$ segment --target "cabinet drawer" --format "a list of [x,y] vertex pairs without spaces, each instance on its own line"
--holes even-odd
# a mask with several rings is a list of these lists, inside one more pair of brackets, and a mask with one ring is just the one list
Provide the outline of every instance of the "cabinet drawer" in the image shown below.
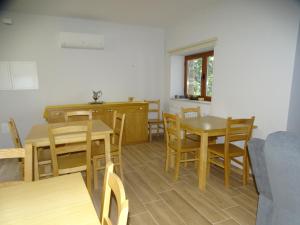
[[47,119],[49,123],[65,122],[63,121],[65,121],[64,116],[64,111],[62,110],[56,110],[52,111],[49,111],[48,114],[48,119]]

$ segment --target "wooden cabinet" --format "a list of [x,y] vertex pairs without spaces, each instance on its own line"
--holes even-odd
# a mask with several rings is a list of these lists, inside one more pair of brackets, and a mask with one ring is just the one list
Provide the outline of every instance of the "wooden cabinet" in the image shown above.
[[124,144],[139,143],[148,141],[148,103],[142,102],[110,102],[112,103],[96,104],[98,105],[90,104],[62,105],[58,106],[49,106],[45,108],[44,114],[44,118],[50,123],[63,122],[65,112],[69,111],[82,110],[91,110],[93,114],[93,119],[97,120],[97,118],[101,120],[111,127],[112,127],[113,113],[115,110],[121,113],[126,113],[125,121],[124,136],[123,135]]
[[126,113],[125,124],[125,137],[126,143],[135,143],[140,142],[141,138],[146,141],[148,140],[148,128],[147,130],[148,122],[148,104],[146,108],[146,106],[132,107],[128,107],[124,108],[124,112]]

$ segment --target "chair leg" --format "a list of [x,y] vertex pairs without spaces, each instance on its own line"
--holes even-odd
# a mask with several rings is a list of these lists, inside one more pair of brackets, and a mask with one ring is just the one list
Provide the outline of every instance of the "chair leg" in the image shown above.
[[175,165],[176,163],[175,168],[175,180],[178,180],[179,174],[180,160],[181,155],[179,151],[177,151],[176,154],[176,161]]
[[118,157],[119,155],[118,161],[119,159],[119,165],[120,175],[123,182],[124,182],[123,168],[122,165],[121,155],[119,152]]
[[229,183],[230,171],[230,159],[229,157],[225,157],[224,160],[224,177],[225,187],[229,187]]
[[167,147],[166,152],[166,160],[165,167],[165,171],[168,172],[169,166],[170,151],[169,147]]
[[210,163],[210,159],[211,155],[209,151],[207,153],[207,176],[211,175],[210,174],[210,167],[211,167]]
[[246,153],[243,158],[243,185],[247,185],[249,182],[249,163],[247,155],[247,153]]
[[149,123],[149,141],[152,142],[152,127]]
[[38,154],[37,150],[38,151],[37,147],[34,147],[34,180],[39,180],[39,171],[38,158]]
[[[94,190],[98,190],[98,180],[97,165],[98,161],[97,159],[93,159],[93,174],[94,186]],[[100,164],[100,162],[98,163]],[[98,166],[100,167],[100,165]]]
[[[187,160],[188,158],[188,153],[184,153],[184,159]],[[184,163],[184,167],[187,167],[188,162],[186,160]]]

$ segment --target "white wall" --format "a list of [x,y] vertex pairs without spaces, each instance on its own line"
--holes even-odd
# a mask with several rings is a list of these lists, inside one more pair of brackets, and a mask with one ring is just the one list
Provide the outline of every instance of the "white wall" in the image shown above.
[[295,63],[293,79],[292,86],[290,104],[288,119],[288,125],[287,129],[300,135],[300,24],[299,26],[298,41],[295,59]]
[[[35,91],[0,91],[0,122],[4,122],[10,117],[15,118],[23,139],[30,128],[34,124],[43,122],[42,114],[45,106],[54,104],[85,103],[91,101],[92,90],[102,90],[104,101],[112,101],[127,100],[128,96],[134,96],[139,99],[150,98],[162,98],[164,85],[161,79],[164,72],[164,31],[160,29],[125,25],[87,20],[19,14],[4,13],[12,17],[14,24],[10,26],[0,24],[0,61],[16,60],[21,61],[36,61],[38,66],[39,84],[40,89]],[[59,32],[85,32],[105,35],[105,50],[99,50],[61,49],[58,44]],[[0,133],[0,147],[11,145],[8,134]]]
[[[287,120],[295,52],[300,14],[300,7],[298,0],[263,0],[243,1],[229,0],[227,1],[211,1],[210,6],[188,19],[184,20],[179,24],[169,29],[166,34],[166,46],[167,50],[175,49],[205,40],[214,37],[218,39],[215,49],[215,59],[213,97],[211,104],[211,114],[225,117],[229,116],[238,117],[256,115],[255,123],[259,127],[255,132],[255,136],[264,137],[271,132],[278,130],[285,130],[287,126]],[[166,84],[170,79],[170,61],[166,61]],[[165,98],[169,100],[170,92],[170,85],[166,85]]]
[[184,56],[175,55],[170,57],[170,97],[173,98],[174,98],[175,95],[184,95],[184,86],[182,85],[184,81],[184,75],[183,77],[184,71]]

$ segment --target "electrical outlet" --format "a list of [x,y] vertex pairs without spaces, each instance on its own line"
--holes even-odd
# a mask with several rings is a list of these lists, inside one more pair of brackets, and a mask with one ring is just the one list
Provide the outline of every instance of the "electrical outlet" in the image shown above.
[[6,134],[9,133],[9,127],[8,123],[4,122],[5,123],[1,123],[1,130],[2,134]]

